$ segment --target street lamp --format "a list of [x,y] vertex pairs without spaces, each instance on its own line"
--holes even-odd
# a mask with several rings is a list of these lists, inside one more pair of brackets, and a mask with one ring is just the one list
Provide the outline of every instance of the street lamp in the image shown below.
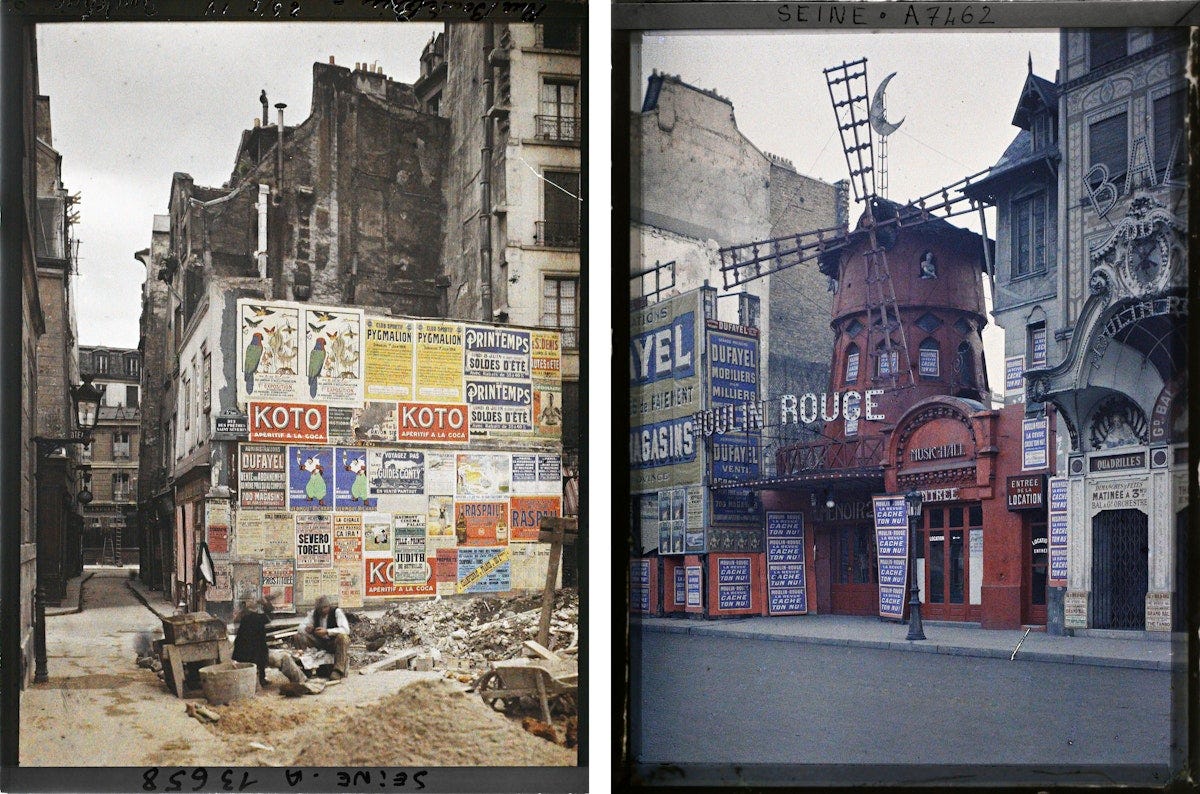
[[910,579],[909,626],[907,640],[925,640],[921,618],[919,594],[916,571],[916,527],[920,519],[923,500],[921,493],[914,489],[906,493],[904,498],[906,503],[909,526],[909,575]]
[[[70,436],[61,438],[47,437],[33,437],[41,459],[66,458],[66,446],[74,444],[90,445],[92,439],[91,432],[97,425],[102,392],[92,384],[92,376],[84,374],[82,383],[70,388],[75,428]],[[45,629],[45,606],[46,596],[43,581],[43,566],[39,563],[37,570],[34,641],[35,645],[35,669],[34,682],[39,683],[48,681]],[[91,501],[91,493],[86,488],[77,497],[84,505],[82,498],[86,493],[87,501]]]

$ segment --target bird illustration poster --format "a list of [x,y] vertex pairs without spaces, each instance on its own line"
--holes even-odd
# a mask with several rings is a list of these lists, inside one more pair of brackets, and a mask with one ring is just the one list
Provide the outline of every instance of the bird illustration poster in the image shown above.
[[333,449],[329,447],[317,447],[289,446],[288,451],[288,507],[293,510],[331,510],[333,506],[333,482],[334,472]]
[[300,309],[295,305],[257,301],[253,299],[239,299],[237,303],[239,336],[238,351],[238,403],[243,407],[251,400],[292,400],[301,398],[298,359],[298,346],[302,337],[300,333]]
[[371,510],[377,508],[377,499],[370,496],[369,481],[368,450],[363,448],[337,447],[334,449],[333,496],[333,503],[338,510]]
[[364,317],[360,309],[304,306],[302,316],[304,345],[301,399],[334,406],[359,407],[364,401],[362,341]]

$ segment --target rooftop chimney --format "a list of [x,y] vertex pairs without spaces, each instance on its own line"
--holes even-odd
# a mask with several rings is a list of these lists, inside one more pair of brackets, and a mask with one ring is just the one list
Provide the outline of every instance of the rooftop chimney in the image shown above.
[[269,120],[268,99],[264,88],[260,94],[259,100],[262,106],[262,117],[261,122],[262,126],[269,126]]
[[335,57],[331,54],[328,59],[330,65],[336,65],[335,62]]

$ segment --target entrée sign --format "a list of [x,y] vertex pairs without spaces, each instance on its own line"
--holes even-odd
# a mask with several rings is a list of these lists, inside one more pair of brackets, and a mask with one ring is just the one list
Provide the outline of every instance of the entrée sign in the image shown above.
[[[878,405],[876,399],[884,390],[872,389],[861,392],[850,390],[840,394],[808,393],[802,395],[786,394],[778,398],[779,424],[810,424],[820,420],[830,422],[842,416],[850,422],[861,418],[867,421],[885,421],[885,416],[877,411]],[[705,436],[763,429],[765,425],[764,414],[772,401],[766,400],[738,405],[724,405],[693,414],[693,418]]]

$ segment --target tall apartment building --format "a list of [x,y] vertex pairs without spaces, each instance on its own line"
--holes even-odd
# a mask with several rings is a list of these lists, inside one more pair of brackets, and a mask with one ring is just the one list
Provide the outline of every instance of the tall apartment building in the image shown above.
[[141,355],[139,350],[82,345],[79,349],[80,373],[92,376],[93,384],[103,392],[93,443],[82,454],[82,461],[90,467],[83,475],[84,482],[94,499],[83,507],[84,524],[82,552],[85,564],[137,564],[140,544],[135,518],[139,467],[141,375]]

